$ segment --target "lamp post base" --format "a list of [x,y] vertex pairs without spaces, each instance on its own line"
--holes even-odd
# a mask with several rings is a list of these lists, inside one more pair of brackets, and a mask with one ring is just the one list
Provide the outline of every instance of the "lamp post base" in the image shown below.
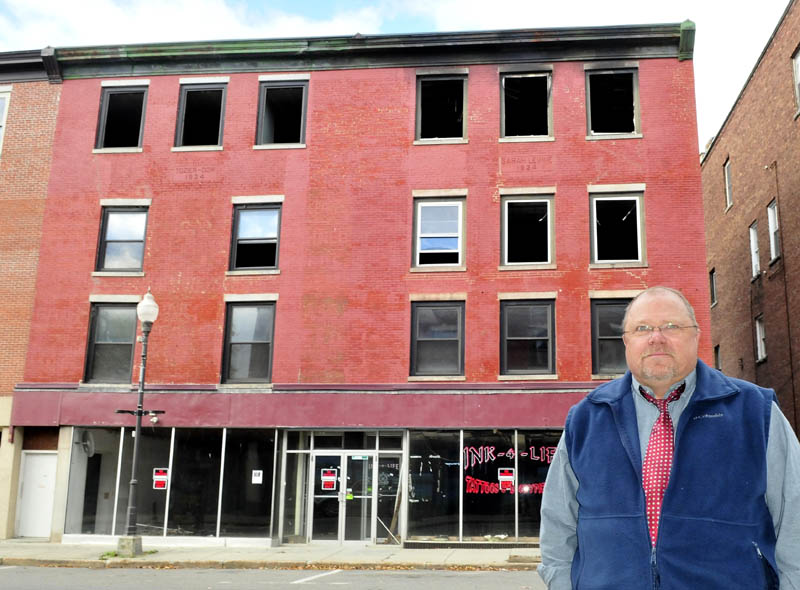
[[119,557],[135,557],[143,555],[142,544],[142,537],[137,535],[138,536],[123,536],[119,537],[118,542],[117,553]]

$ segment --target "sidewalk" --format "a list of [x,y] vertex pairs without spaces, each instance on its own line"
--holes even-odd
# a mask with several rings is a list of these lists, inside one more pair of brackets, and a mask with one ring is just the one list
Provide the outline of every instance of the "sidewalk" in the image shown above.
[[111,556],[116,550],[116,544],[73,544],[51,543],[44,539],[20,539],[0,540],[0,566],[31,566],[109,568],[231,568],[254,569],[262,568],[311,569],[535,569],[540,560],[539,548],[407,548],[383,545],[285,545],[277,547],[199,547],[148,546],[146,536],[143,540],[144,555],[133,558],[122,558]]

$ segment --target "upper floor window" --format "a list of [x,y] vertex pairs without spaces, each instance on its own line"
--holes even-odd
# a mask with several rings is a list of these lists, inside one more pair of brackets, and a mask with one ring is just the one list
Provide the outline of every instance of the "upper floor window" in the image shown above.
[[720,345],[715,345],[713,349],[713,356],[714,368],[720,370],[722,369],[721,364]]
[[137,319],[135,304],[113,304],[97,303],[92,305],[91,314],[91,321],[87,359],[86,382],[117,383],[127,383],[131,382],[132,365]]
[[190,79],[181,82],[175,147],[222,146],[224,115],[227,83],[196,83]]
[[466,109],[467,77],[463,75],[425,75],[417,77],[416,139],[421,140],[448,139],[462,139],[466,137]]
[[501,77],[501,138],[521,138],[550,136],[550,97],[551,77],[550,73],[503,73]]
[[3,139],[5,134],[7,115],[11,92],[9,91],[3,91],[0,87],[0,154],[2,153]]
[[230,266],[231,270],[262,269],[278,268],[278,249],[281,208],[280,204],[255,204],[253,205],[239,205],[234,208],[233,241]]
[[458,376],[464,374],[464,302],[439,301],[435,302],[412,302],[411,376]]
[[626,299],[613,299],[609,300],[592,300],[591,305],[592,335],[592,373],[596,375],[611,375],[624,373],[627,369],[625,354],[625,346],[623,340],[623,321],[625,310],[630,300]]
[[633,193],[621,195],[591,194],[592,263],[640,263],[644,261],[643,228],[641,205],[642,195]]
[[554,374],[555,360],[554,321],[554,301],[535,300],[537,301],[501,301],[501,374]]
[[458,266],[463,265],[463,230],[464,200],[442,200],[425,198],[415,200],[415,213],[414,266],[419,267]]
[[761,361],[765,360],[767,356],[765,326],[763,316],[760,316],[755,319],[756,355],[756,360]]
[[256,145],[284,144],[305,144],[305,127],[308,81],[277,81],[264,81],[260,82],[259,105],[259,110]]
[[732,187],[731,164],[729,157],[725,162],[723,166],[724,184],[725,188],[726,204],[726,208],[731,207],[733,203],[732,196]]
[[547,264],[552,262],[551,250],[552,246],[552,230],[553,224],[551,212],[552,204],[552,198],[538,198],[531,196],[516,196],[512,197],[504,197],[502,201],[502,229],[503,233],[502,246],[502,264],[507,265],[532,264]]
[[586,72],[588,136],[629,135],[636,135],[640,133],[640,124],[637,69],[590,69]]
[[716,274],[715,269],[712,268],[709,272],[709,280],[710,296],[711,306],[715,305],[717,302]]
[[757,222],[754,222],[749,228],[749,237],[751,260],[751,276],[754,278],[758,277],[760,273],[760,261],[757,226]]
[[142,141],[147,93],[147,86],[138,86],[118,87],[115,85],[102,88],[99,118],[95,147],[99,149],[116,148],[134,148],[141,147]]
[[103,211],[97,262],[96,267],[97,271],[142,271],[147,217],[148,213],[147,208],[141,207],[104,207]]
[[247,303],[229,303],[227,307],[227,316],[225,338],[225,349],[223,365],[223,382],[269,382],[271,378],[272,349],[275,307],[274,303],[259,302]]
[[793,67],[794,85],[797,103],[800,110],[800,51],[794,55],[792,59]]
[[777,203],[774,199],[767,207],[768,219],[768,227],[770,242],[770,260],[772,261],[776,259],[780,256],[780,241]]

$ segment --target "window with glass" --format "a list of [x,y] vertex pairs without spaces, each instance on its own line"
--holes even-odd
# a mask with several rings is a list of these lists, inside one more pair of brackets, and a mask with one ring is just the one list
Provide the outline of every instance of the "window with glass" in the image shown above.
[[733,203],[732,196],[732,182],[731,163],[729,157],[725,162],[723,166],[723,172],[725,192],[726,202],[726,207],[730,207]]
[[588,135],[593,136],[629,134],[639,134],[639,119],[638,77],[636,69],[626,70],[618,70],[589,70],[586,77],[587,101]]
[[623,338],[623,318],[629,299],[613,299],[611,300],[592,300],[591,305],[592,333],[592,373],[596,375],[613,375],[625,373],[627,368]]
[[463,200],[439,200],[426,198],[415,200],[415,220],[414,263],[415,267],[458,266],[463,265],[463,214],[464,204]]
[[183,84],[180,89],[179,106],[175,145],[177,147],[204,146],[221,146],[222,142],[226,92],[227,84]]
[[507,73],[501,75],[501,137],[546,137],[550,135],[550,95],[551,77],[550,73]]
[[716,273],[716,270],[712,268],[709,272],[709,278],[710,298],[712,306],[716,304],[717,302]]
[[144,123],[147,86],[137,87],[107,87],[102,89],[99,119],[95,147],[99,149],[114,148],[132,148],[141,147]]
[[281,205],[241,205],[234,208],[233,234],[234,238],[231,253],[231,270],[275,269],[278,265],[278,252]]
[[304,81],[274,81],[272,82],[261,82],[259,90],[259,112],[256,144],[260,145],[279,144],[305,144],[306,111],[308,82]]
[[720,345],[715,345],[713,349],[714,368],[719,369],[717,370],[722,370],[721,364],[720,349]]
[[269,382],[271,378],[272,347],[275,304],[265,303],[228,303],[227,310],[223,380],[230,383],[241,382]]
[[761,361],[765,360],[767,356],[766,341],[766,336],[765,325],[763,316],[760,316],[755,319],[756,353],[756,360]]
[[144,247],[148,212],[147,208],[103,207],[100,240],[96,269],[100,271],[141,271],[143,266]]
[[412,302],[411,376],[455,376],[464,374],[464,302]]
[[774,199],[767,207],[768,219],[768,227],[770,242],[770,260],[772,261],[777,259],[780,255],[780,239],[777,203]]
[[461,475],[461,465],[459,457],[460,439],[460,431],[444,431],[440,432],[410,432],[409,466],[408,536],[413,539],[422,540],[459,540],[459,482]]
[[518,374],[551,374],[555,372],[554,312],[555,302],[551,300],[541,300],[529,301],[501,301],[501,374],[507,375]]
[[552,242],[552,230],[553,222],[551,214],[552,198],[507,197],[502,200],[502,213],[503,217],[502,230],[502,264],[507,265],[538,264],[546,264],[552,262],[551,252]]
[[643,263],[643,241],[641,203],[641,195],[611,196],[601,196],[591,195],[592,263]]
[[760,274],[760,257],[758,239],[757,222],[754,222],[749,228],[749,239],[751,263],[751,274],[752,278],[757,278]]
[[446,75],[442,76],[418,76],[417,81],[417,106],[416,139],[421,140],[450,139],[462,139],[466,137],[466,122],[465,113],[466,109],[467,77],[463,75]]
[[0,154],[2,154],[3,139],[5,133],[8,109],[11,93],[9,92],[0,92]]
[[136,304],[97,303],[92,305],[87,359],[86,376],[85,381],[90,382],[113,383],[131,383],[133,355],[137,323]]

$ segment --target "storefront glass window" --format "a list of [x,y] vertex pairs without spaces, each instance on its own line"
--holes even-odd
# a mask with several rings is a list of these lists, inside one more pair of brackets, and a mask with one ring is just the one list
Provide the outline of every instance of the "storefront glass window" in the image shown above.
[[286,479],[284,487],[285,491],[283,518],[282,543],[306,543],[308,484],[307,478],[308,472],[308,464],[310,455],[306,453],[287,453],[285,457],[286,463],[285,473]]
[[195,536],[215,536],[218,506],[222,435],[221,429],[176,429],[171,482],[168,535]]
[[464,483],[463,540],[469,541],[503,540],[515,537],[515,459],[514,430],[507,431],[465,431],[462,451]]
[[410,436],[409,475],[408,534],[410,539],[425,540],[458,540],[459,500],[459,431],[452,432],[412,432]]
[[561,433],[554,431],[519,431],[518,468],[519,534],[522,541],[539,536],[541,499],[545,480],[549,466],[555,452]]

